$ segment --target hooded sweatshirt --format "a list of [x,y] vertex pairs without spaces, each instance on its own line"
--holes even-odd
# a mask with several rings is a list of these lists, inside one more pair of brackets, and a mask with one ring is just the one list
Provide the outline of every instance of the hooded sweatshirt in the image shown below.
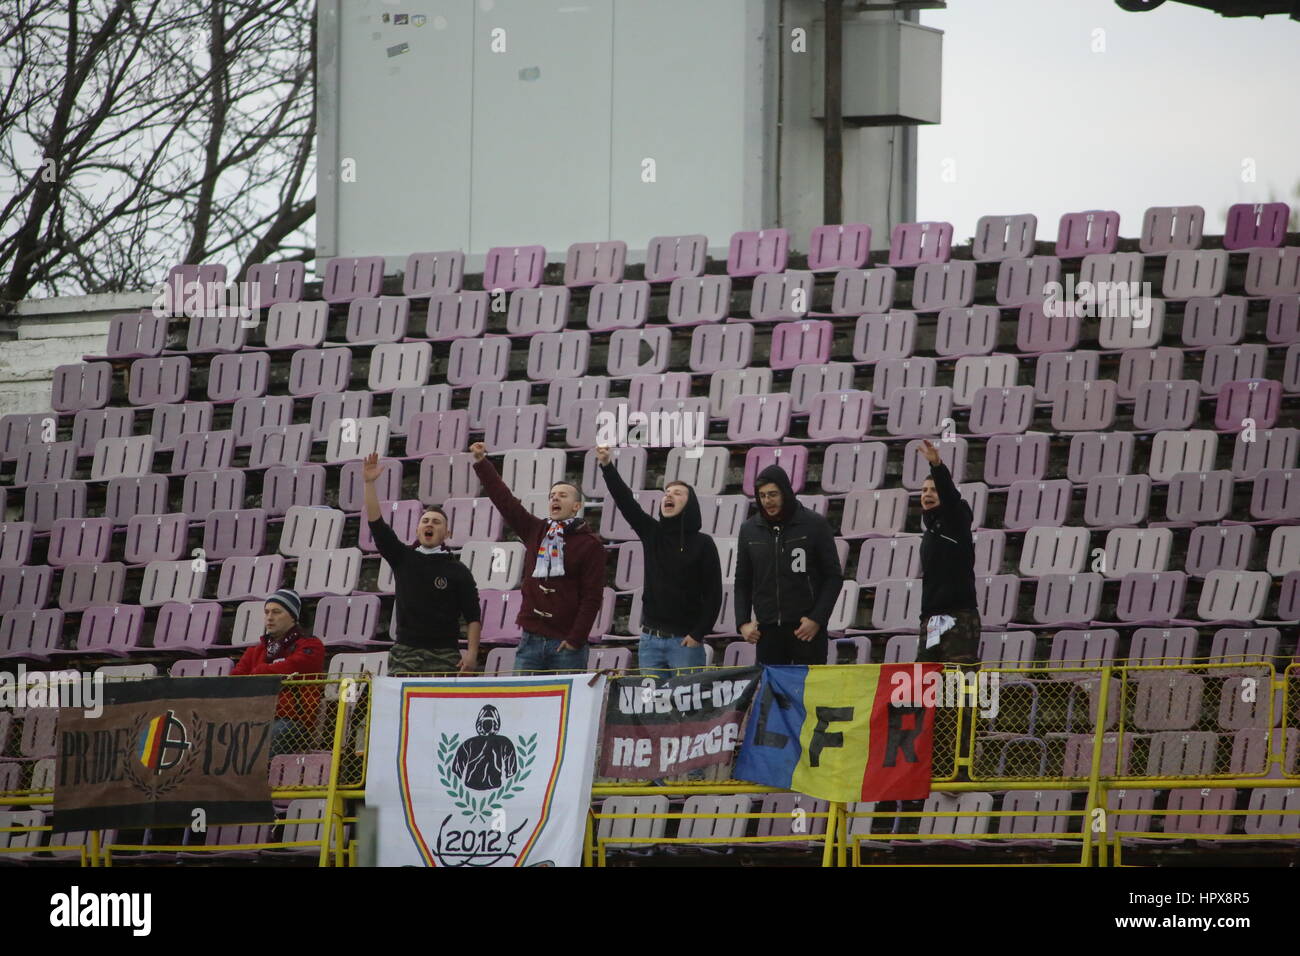
[[702,531],[701,509],[693,489],[688,487],[688,501],[680,513],[671,517],[651,518],[639,505],[613,464],[601,465],[602,473],[614,503],[642,542],[644,558],[644,584],[641,622],[643,627],[700,640],[714,630],[722,600],[722,582],[719,556],[714,540]]
[[941,464],[931,466],[931,474],[940,502],[935,508],[922,512],[923,533],[920,552],[922,575],[922,620],[931,615],[963,610],[978,610],[974,576],[975,553],[972,533],[973,513],[970,507],[961,497],[946,466]]
[[522,574],[522,606],[516,622],[527,632],[563,641],[574,647],[584,647],[601,607],[605,578],[605,553],[600,539],[586,522],[580,519],[570,522],[564,529],[564,575],[555,577],[537,578],[533,576],[538,548],[546,534],[549,521],[534,516],[511,492],[487,457],[472,466],[485,491],[508,525],[526,546]]
[[[841,588],[843,573],[835,546],[833,530],[825,518],[799,504],[784,470],[774,464],[761,471],[755,481],[755,499],[759,512],[744,522],[739,535],[735,584],[735,606],[737,626],[754,619],[761,624],[798,626],[800,617],[807,617],[819,624],[823,635]],[[783,500],[781,513],[769,519],[758,497],[758,489],[769,483],[779,487]]]

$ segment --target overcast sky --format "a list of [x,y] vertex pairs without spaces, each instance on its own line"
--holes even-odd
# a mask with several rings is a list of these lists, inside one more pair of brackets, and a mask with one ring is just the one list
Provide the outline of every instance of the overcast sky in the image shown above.
[[[1147,206],[1199,204],[1206,209],[1206,233],[1223,233],[1225,212],[1231,203],[1280,199],[1300,208],[1295,191],[1300,181],[1300,24],[1283,16],[1231,18],[1171,1],[1148,13],[1125,13],[1110,0],[950,0],[947,11],[922,11],[921,23],[945,30],[941,124],[919,128],[917,219],[953,221],[956,242],[970,238],[980,215],[1032,212],[1039,216],[1038,239],[1055,240],[1057,219],[1064,211],[1118,209],[1123,237],[1136,237]],[[944,181],[943,170],[951,169],[956,181]]]

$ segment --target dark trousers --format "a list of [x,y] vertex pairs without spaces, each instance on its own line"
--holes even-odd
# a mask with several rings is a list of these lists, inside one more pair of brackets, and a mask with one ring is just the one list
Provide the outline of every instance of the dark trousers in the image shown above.
[[921,662],[948,662],[972,665],[978,663],[978,651],[981,632],[981,619],[977,610],[962,610],[949,612],[936,612],[953,617],[955,624],[940,637],[939,643],[927,649],[926,644],[930,615],[923,615],[919,632],[920,640],[917,660]]
[[828,638],[824,628],[820,629],[811,641],[801,641],[793,635],[798,623],[777,624],[759,622],[760,635],[756,649],[757,663],[768,665],[823,665],[827,662]]

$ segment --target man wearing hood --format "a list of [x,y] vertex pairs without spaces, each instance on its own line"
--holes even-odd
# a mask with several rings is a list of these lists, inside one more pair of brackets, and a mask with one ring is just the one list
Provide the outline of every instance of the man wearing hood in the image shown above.
[[602,446],[595,450],[610,497],[643,544],[644,578],[638,663],[641,670],[666,678],[670,671],[705,666],[704,636],[713,630],[721,605],[722,593],[721,567],[716,545],[710,536],[701,532],[701,511],[693,487],[677,480],[666,484],[657,522],[640,507],[611,460],[610,448]]
[[514,497],[487,456],[486,444],[478,441],[470,446],[476,475],[506,523],[525,545],[521,610],[516,620],[523,632],[515,658],[515,672],[574,671],[586,669],[586,642],[600,609],[605,579],[605,553],[600,539],[579,515],[583,498],[578,486],[563,480],[550,488],[547,519],[536,517]]
[[981,627],[974,577],[975,552],[972,533],[973,511],[961,497],[935,446],[924,440],[921,450],[930,466],[930,477],[924,481],[921,492],[923,534],[920,552],[922,575],[922,596],[919,661],[975,664]]
[[[395,584],[397,640],[389,652],[389,674],[471,672],[477,663],[481,628],[478,589],[471,573],[446,544],[450,531],[445,511],[438,507],[427,508],[420,519],[415,545],[403,544],[383,518],[375,484],[381,472],[378,454],[370,454],[363,463],[366,516],[375,545],[392,570]],[[468,649],[460,651],[460,619],[466,620]]]
[[739,535],[735,584],[735,610],[742,637],[757,645],[757,661],[761,664],[825,664],[828,650],[827,624],[841,589],[843,576],[831,526],[826,519],[798,503],[785,471],[775,464],[761,471],[754,482],[758,513],[744,522]]

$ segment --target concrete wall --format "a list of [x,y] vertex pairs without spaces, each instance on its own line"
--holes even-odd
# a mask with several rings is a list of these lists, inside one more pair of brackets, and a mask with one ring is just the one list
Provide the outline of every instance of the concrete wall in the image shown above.
[[148,308],[154,300],[153,293],[128,293],[33,300],[20,302],[14,313],[0,320],[0,416],[17,413],[37,413],[50,410],[50,396],[54,369],[60,365],[80,362],[85,354],[101,354],[105,350],[109,321],[113,315]]

